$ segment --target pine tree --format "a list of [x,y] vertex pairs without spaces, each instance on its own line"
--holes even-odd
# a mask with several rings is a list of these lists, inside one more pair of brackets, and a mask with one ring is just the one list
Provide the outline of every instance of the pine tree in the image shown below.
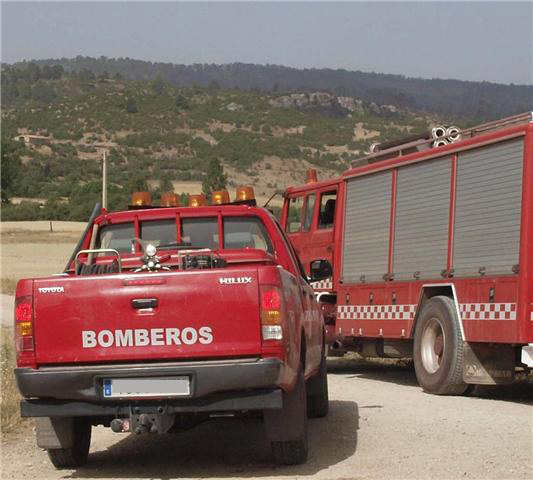
[[220,162],[217,158],[213,158],[209,163],[206,174],[202,183],[202,189],[204,194],[209,198],[212,192],[218,190],[225,189],[227,184],[227,176],[224,172],[223,168]]

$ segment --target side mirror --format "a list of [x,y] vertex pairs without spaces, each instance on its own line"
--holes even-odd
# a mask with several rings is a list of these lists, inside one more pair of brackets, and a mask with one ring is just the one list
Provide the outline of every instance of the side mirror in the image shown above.
[[311,262],[310,267],[310,281],[313,282],[325,279],[331,277],[333,272],[332,267],[329,261],[324,259],[318,259],[320,260],[315,260]]

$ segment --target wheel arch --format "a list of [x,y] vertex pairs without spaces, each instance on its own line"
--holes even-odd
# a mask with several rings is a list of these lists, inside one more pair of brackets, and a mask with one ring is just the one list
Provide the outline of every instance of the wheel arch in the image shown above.
[[452,299],[454,303],[457,316],[459,323],[462,340],[465,341],[465,334],[462,319],[459,308],[459,304],[455,287],[453,283],[447,284],[427,284],[422,286],[413,322],[410,333],[410,338],[414,338],[415,331],[418,320],[425,305],[430,299],[436,296],[446,296]]

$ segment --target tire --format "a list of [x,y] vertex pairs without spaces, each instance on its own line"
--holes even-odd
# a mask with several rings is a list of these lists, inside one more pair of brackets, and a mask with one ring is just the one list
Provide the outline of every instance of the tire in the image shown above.
[[47,452],[52,463],[57,469],[74,468],[82,465],[87,462],[91,437],[91,424],[89,420],[84,418],[74,418],[74,424],[73,443],[72,447],[57,449],[47,449]]
[[306,385],[302,368],[300,367],[297,382],[292,392],[283,394],[283,408],[280,410],[268,410],[264,412],[265,425],[267,432],[267,436],[271,442],[271,447],[274,463],[281,465],[291,465],[302,464],[307,460],[308,454],[308,445],[306,395]]
[[308,381],[307,390],[307,414],[309,418],[321,418],[327,416],[329,408],[329,396],[328,389],[327,368],[325,352],[324,350],[317,375]]
[[416,326],[414,342],[414,363],[416,375],[418,382],[425,392],[440,395],[460,395],[466,392],[468,386],[463,380],[463,366],[464,360],[463,343],[460,325],[457,315],[454,299],[444,296],[434,296],[424,306]]

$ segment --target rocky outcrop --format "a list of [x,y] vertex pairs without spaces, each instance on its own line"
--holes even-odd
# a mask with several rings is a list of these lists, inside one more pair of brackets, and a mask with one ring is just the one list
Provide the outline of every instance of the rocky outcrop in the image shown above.
[[268,101],[273,107],[282,108],[314,109],[333,110],[337,111],[343,110],[345,114],[355,113],[356,114],[373,113],[380,116],[394,116],[398,114],[398,109],[393,105],[379,105],[373,102],[369,103],[353,97],[341,96],[336,96],[326,92],[315,92],[311,93],[297,93],[281,96]]

